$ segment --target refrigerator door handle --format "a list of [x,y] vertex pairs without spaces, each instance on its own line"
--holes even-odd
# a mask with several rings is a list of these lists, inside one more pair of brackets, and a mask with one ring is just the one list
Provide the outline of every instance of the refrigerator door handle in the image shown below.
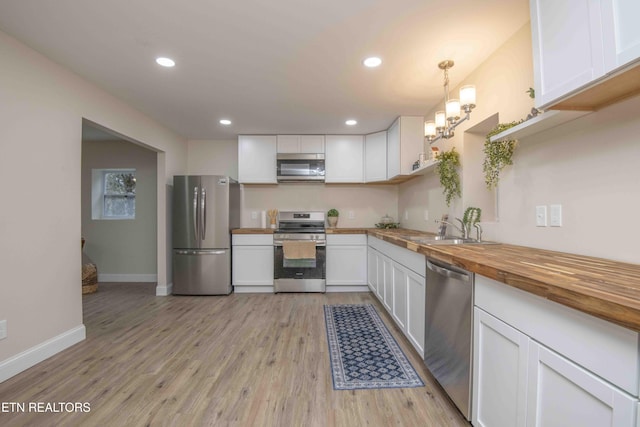
[[196,240],[198,240],[199,236],[198,221],[198,187],[194,187],[193,204],[193,219],[194,235]]
[[202,187],[201,191],[202,197],[201,201],[202,211],[201,213],[202,217],[202,235],[201,239],[205,241],[206,235],[206,229],[207,213],[206,206],[207,208],[206,199],[206,189]]
[[227,251],[225,250],[175,250],[176,255],[224,255]]

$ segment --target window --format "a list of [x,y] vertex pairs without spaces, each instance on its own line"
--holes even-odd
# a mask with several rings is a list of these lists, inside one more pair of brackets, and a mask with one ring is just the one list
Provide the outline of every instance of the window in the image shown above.
[[92,219],[135,219],[136,201],[136,173],[135,169],[94,169],[92,172],[93,178],[92,205]]

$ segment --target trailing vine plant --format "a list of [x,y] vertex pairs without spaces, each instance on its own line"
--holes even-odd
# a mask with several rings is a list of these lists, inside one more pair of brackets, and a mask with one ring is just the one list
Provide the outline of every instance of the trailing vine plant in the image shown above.
[[523,122],[523,120],[506,123],[499,124],[486,135],[484,146],[485,159],[483,165],[483,170],[485,178],[485,182],[488,189],[492,189],[496,187],[499,181],[500,173],[505,166],[513,164],[512,158],[517,142],[515,139],[491,142],[491,137],[519,124]]
[[436,156],[436,160],[439,162],[436,167],[436,170],[439,176],[440,182],[443,187],[443,193],[445,196],[447,206],[449,206],[454,197],[461,197],[460,176],[459,178],[458,168],[460,164],[459,154],[454,147],[449,151],[442,151]]

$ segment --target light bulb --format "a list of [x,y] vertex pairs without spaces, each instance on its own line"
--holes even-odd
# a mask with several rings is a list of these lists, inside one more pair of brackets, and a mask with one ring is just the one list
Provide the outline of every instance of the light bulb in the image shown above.
[[445,112],[443,111],[437,111],[435,114],[435,124],[436,128],[444,128],[446,124]]
[[454,122],[459,119],[460,115],[460,104],[459,100],[455,99],[450,99],[446,104],[446,117],[450,122]]
[[436,126],[434,121],[428,121],[424,123],[424,127],[425,137],[435,137],[436,135]]
[[460,103],[464,109],[467,106],[470,110],[476,106],[476,91],[474,85],[465,85],[460,88]]

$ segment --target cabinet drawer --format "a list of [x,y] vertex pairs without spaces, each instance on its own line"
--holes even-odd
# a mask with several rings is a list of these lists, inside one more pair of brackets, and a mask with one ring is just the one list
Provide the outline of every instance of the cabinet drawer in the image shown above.
[[400,264],[408,268],[422,277],[426,277],[426,260],[424,255],[414,252],[410,250],[368,235],[368,245]]
[[327,234],[327,245],[367,245],[367,234],[349,234],[339,235]]
[[614,324],[520,290],[480,275],[476,275],[475,286],[475,305],[479,307],[530,337],[633,395],[638,396],[639,387],[638,346],[638,333]]
[[247,246],[260,245],[264,245],[273,246],[273,234],[239,234],[237,235],[232,235],[232,245],[243,245]]

